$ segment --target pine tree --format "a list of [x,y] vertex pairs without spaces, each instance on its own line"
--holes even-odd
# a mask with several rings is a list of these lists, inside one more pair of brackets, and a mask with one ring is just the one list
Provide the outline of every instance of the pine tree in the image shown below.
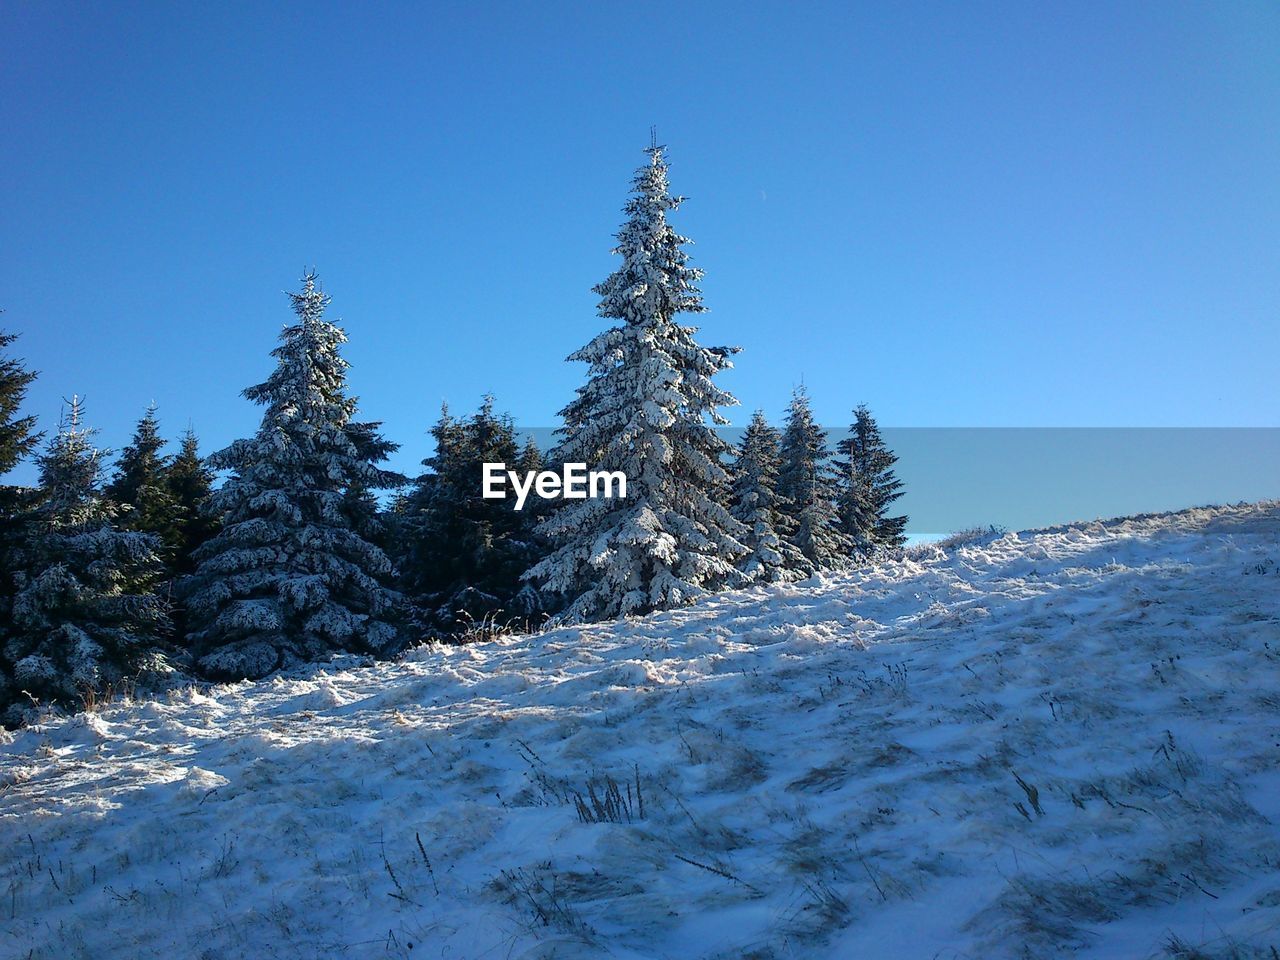
[[46,451],[37,458],[40,475],[40,502],[32,514],[29,532],[13,572],[15,591],[12,607],[12,624],[0,657],[0,700],[4,700],[6,723],[20,719],[26,694],[42,702],[72,703],[89,689],[95,691],[153,664],[148,655],[168,625],[165,606],[153,590],[162,573],[154,535],[114,529],[111,522],[119,507],[101,494],[99,482],[105,452],[93,448],[93,432],[82,427],[82,404],[74,397],[68,413]]
[[[531,436],[526,438],[525,442],[522,446],[514,468],[521,474],[536,473],[545,470],[546,461],[535,439]],[[534,501],[527,501],[525,509],[527,510],[536,506]],[[537,497],[536,504],[544,504],[550,502]]]
[[515,510],[515,499],[485,499],[482,495],[483,463],[500,463],[520,471],[537,449],[521,448],[510,416],[495,414],[493,396],[485,396],[477,413],[463,421],[451,417],[446,406],[431,433],[437,446],[433,455],[422,462],[429,470],[414,481],[414,487],[399,506],[399,563],[406,592],[417,599],[426,612],[420,625],[428,631],[449,634],[469,622],[491,617],[520,618],[536,609],[533,592],[522,588],[519,575],[538,557],[531,525],[530,500],[522,511]]
[[[36,420],[34,416],[22,417],[18,415],[30,385],[36,378],[36,374],[26,369],[20,359],[0,355],[0,478],[5,475],[35,450],[40,443],[41,435],[35,432]],[[21,489],[0,484],[0,522],[8,523],[19,509],[24,497]],[[0,331],[0,351],[7,350],[17,339],[16,335]]]
[[814,422],[807,393],[801,388],[796,390],[789,408],[781,445],[782,463],[779,473],[778,488],[780,494],[790,505],[791,517],[795,525],[790,540],[807,561],[807,572],[842,565],[849,554],[849,543],[839,529],[836,505],[838,490],[824,430]]
[[[37,375],[26,369],[21,360],[0,354],[0,478],[8,473],[35,450],[43,436],[35,432],[36,417],[19,415],[29,387]],[[32,490],[22,487],[0,484],[0,569],[11,569],[10,553],[21,542],[24,519],[32,503]],[[4,632],[10,596],[8,578],[0,577],[0,639]],[[0,351],[5,351],[18,336],[0,331]]]
[[[518,519],[518,537],[524,548],[521,570],[517,572],[516,593],[508,602],[508,608],[529,625],[539,619],[544,622],[557,609],[557,598],[544,593],[524,578],[523,572],[548,554],[548,544],[542,533],[544,523],[561,501],[531,495],[526,500],[523,510],[515,514]],[[530,435],[526,439],[516,460],[515,470],[522,476],[541,473],[548,468],[546,460],[534,437]]]
[[418,612],[418,628],[429,632],[453,625],[453,616],[446,613],[444,625],[436,622],[436,607],[446,601],[442,595],[446,584],[456,583],[461,562],[456,555],[452,535],[456,532],[466,499],[479,488],[479,479],[465,476],[465,453],[466,439],[462,422],[453,417],[447,404],[442,404],[440,416],[429,432],[434,442],[434,453],[421,462],[427,470],[411,481],[410,489],[403,495],[397,507],[396,560],[403,592],[413,600]]
[[902,484],[892,471],[897,458],[885,445],[875,421],[865,404],[855,409],[855,421],[850,429],[850,436],[840,441],[837,448],[842,457],[835,465],[842,485],[838,506],[841,530],[849,540],[856,556],[867,557],[878,549],[901,547],[906,541],[904,532],[908,517],[887,515],[891,504],[903,495]]
[[[0,354],[0,477],[8,473],[36,449],[43,437],[35,431],[36,419],[32,416],[19,416],[27,391],[37,374],[26,369],[21,360]],[[0,483],[0,571],[4,572],[0,577],[0,651],[2,651],[13,630],[12,603],[15,586],[11,573],[17,566],[34,498],[31,489]],[[0,653],[0,711],[12,695],[5,657]],[[18,337],[0,331],[0,351],[6,350]]]
[[781,433],[769,425],[761,411],[756,411],[746,431],[732,471],[733,476],[731,513],[748,529],[744,543],[749,551],[739,563],[740,569],[751,582],[784,582],[803,578],[808,566],[806,559],[791,541],[796,523],[788,515],[789,505],[782,501],[777,491],[779,468]]
[[234,472],[211,497],[211,508],[224,519],[221,531],[195,552],[197,568],[183,589],[198,669],[217,679],[258,678],[278,668],[337,652],[388,652],[397,645],[396,612],[398,597],[388,586],[394,569],[377,542],[383,532],[373,491],[397,486],[403,478],[378,466],[396,446],[378,436],[379,424],[354,422],[358,401],[345,393],[347,364],[338,351],[347,338],[339,327],[322,319],[330,298],[318,289],[314,272],[308,272],[301,293],[289,294],[298,321],[282,331],[275,372],[262,384],[244,390],[244,397],[266,407],[256,436],[236,441],[209,457],[209,466]]
[[123,509],[116,523],[123,529],[155,534],[159,539],[166,554],[170,556],[177,544],[177,505],[165,477],[171,461],[161,453],[166,441],[160,436],[156,408],[152,404],[138,422],[133,438],[120,455],[113,478],[106,488],[106,496]]
[[717,409],[737,401],[712,383],[713,375],[732,366],[729,357],[737,348],[703,348],[694,339],[697,328],[676,323],[677,315],[704,311],[698,284],[702,272],[691,266],[683,245],[689,242],[670,227],[666,218],[684,199],[669,194],[664,147],[649,148],[649,162],[638,170],[615,252],[623,264],[594,290],[601,298],[598,315],[618,322],[568,358],[589,364],[588,379],[561,414],[565,422],[551,459],[626,474],[628,486],[626,499],[591,498],[564,503],[549,516],[543,528],[555,551],[530,569],[525,576],[569,600],[560,620],[575,621],[612,617],[687,604],[711,591],[742,579],[734,564],[746,551],[740,540],[747,532],[727,511],[728,477],[721,461],[730,450],[712,427],[727,422]]
[[193,553],[214,536],[220,527],[220,518],[214,514],[209,505],[212,493],[213,473],[204,463],[198,453],[199,441],[193,430],[188,429],[182,438],[180,449],[165,473],[164,480],[175,509],[172,567],[180,577],[194,572]]

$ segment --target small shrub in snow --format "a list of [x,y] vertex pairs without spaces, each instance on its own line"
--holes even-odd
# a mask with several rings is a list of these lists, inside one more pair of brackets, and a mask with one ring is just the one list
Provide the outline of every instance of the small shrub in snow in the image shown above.
[[1002,526],[992,524],[987,526],[976,526],[956,531],[934,544],[928,545],[946,552],[951,552],[963,546],[983,545],[1003,537],[1008,531]]
[[644,803],[639,774],[637,768],[634,779],[634,792],[630,781],[620,786],[612,777],[605,776],[602,781],[588,781],[586,796],[578,792],[574,793],[575,808],[582,823],[628,823],[644,818]]
[[453,645],[460,645],[491,641],[502,637],[535,634],[545,626],[548,619],[547,615],[507,617],[503,610],[496,610],[477,619],[464,609],[458,613],[458,628],[444,637],[444,641]]
[[494,883],[495,889],[502,894],[510,905],[528,909],[537,926],[552,927],[587,942],[594,941],[594,932],[568,898],[565,886],[549,863],[532,870],[521,869],[503,870]]

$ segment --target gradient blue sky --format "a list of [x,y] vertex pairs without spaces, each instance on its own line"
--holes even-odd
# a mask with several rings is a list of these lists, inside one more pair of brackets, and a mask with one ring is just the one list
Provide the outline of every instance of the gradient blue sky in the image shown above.
[[238,391],[263,379],[301,269],[315,263],[348,334],[354,392],[404,448],[395,463],[410,470],[428,449],[425,433],[443,398],[462,411],[491,389],[522,425],[548,426],[583,375],[563,358],[601,328],[590,288],[615,266],[607,251],[651,123],[670,148],[673,187],[690,198],[677,217],[706,276],[703,342],[744,347],[725,383],[742,400],[735,423],[759,405],[776,417],[802,378],[824,423],[844,424],[854,403],[868,401],[885,425],[1280,425],[1280,6],[1274,3],[602,4],[131,4],[11,3],[0,3],[0,324],[23,334],[19,352],[42,372],[29,406],[51,428],[64,395],[81,392],[105,442],[118,447],[153,399],[170,435],[192,422],[209,448],[253,431],[259,413]]

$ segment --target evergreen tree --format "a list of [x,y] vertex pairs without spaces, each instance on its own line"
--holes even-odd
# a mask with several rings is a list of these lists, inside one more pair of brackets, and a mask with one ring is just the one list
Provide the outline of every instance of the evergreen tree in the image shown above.
[[[526,438],[525,442],[522,446],[514,468],[521,474],[536,473],[546,469],[546,461],[535,439],[531,436]],[[526,501],[526,511],[535,506],[535,500]],[[551,502],[540,498],[536,498],[536,504],[543,504]]]
[[[518,515],[521,540],[525,545],[522,569],[518,574],[518,590],[507,606],[528,623],[534,620],[535,615],[544,622],[557,608],[557,598],[538,589],[524,578],[523,572],[548,554],[548,543],[542,533],[543,525],[561,501],[543,498],[531,493]],[[530,435],[526,437],[516,461],[515,469],[522,476],[535,475],[550,468],[534,437]]]
[[[0,477],[4,476],[35,450],[42,437],[34,431],[37,419],[33,416],[18,416],[29,386],[36,378],[36,374],[26,369],[21,360],[7,356],[0,356]],[[25,499],[21,489],[6,485],[0,485],[0,521],[7,526],[13,519]],[[17,339],[16,335],[0,331],[0,351],[6,350]]]
[[340,651],[386,653],[396,646],[399,633],[394,625],[398,596],[387,585],[393,574],[392,564],[378,543],[382,523],[372,491],[397,486],[403,478],[378,466],[396,446],[378,436],[379,424],[354,422],[358,401],[345,393],[347,364],[338,351],[347,338],[339,327],[322,319],[330,298],[318,289],[314,272],[304,275],[302,292],[289,295],[298,321],[282,331],[275,372],[262,384],[244,390],[244,397],[266,407],[256,436],[238,441],[209,457],[209,466],[234,472],[211,497],[211,508],[224,519],[221,531],[195,552],[196,570],[184,588],[192,642],[200,670],[217,679],[258,678],[278,668]]
[[[36,417],[19,415],[29,387],[37,375],[26,369],[21,360],[0,354],[0,477],[4,476],[34,451],[42,440],[42,435],[35,432]],[[27,488],[0,483],[0,569],[11,569],[10,554],[22,540],[21,526],[33,501],[33,491]],[[0,577],[0,638],[8,618],[9,578]],[[0,351],[5,351],[18,336],[0,331]]]
[[[42,438],[35,431],[36,417],[20,415],[27,391],[37,374],[26,369],[21,360],[0,353],[0,477],[4,476],[34,451]],[[15,586],[11,572],[16,568],[34,500],[33,491],[27,488],[0,483],[0,572],[0,652],[13,630],[12,603]],[[0,653],[0,711],[12,695],[8,667]],[[0,332],[0,351],[4,351],[17,339],[16,335]]]
[[406,593],[416,598],[425,612],[420,626],[431,632],[451,633],[467,622],[501,614],[514,619],[531,613],[538,607],[533,592],[522,587],[519,576],[539,555],[532,529],[532,498],[517,512],[514,498],[483,499],[483,463],[505,463],[509,469],[522,470],[537,457],[536,446],[520,448],[514,426],[509,416],[494,414],[494,398],[486,395],[478,412],[466,420],[453,419],[446,406],[431,433],[437,446],[433,455],[422,462],[429,470],[418,478],[399,508],[400,567]]
[[791,541],[795,524],[788,514],[788,504],[782,501],[777,491],[781,433],[767,423],[762,411],[756,411],[746,431],[733,468],[732,500],[731,513],[748,530],[744,542],[749,551],[739,563],[740,570],[753,582],[780,582],[801,579],[808,566],[806,559]]
[[885,445],[876,423],[865,404],[855,409],[855,421],[850,429],[850,436],[840,441],[836,448],[843,458],[835,464],[841,481],[841,491],[838,505],[841,530],[849,540],[856,555],[866,557],[880,548],[894,548],[902,546],[906,540],[904,532],[908,517],[887,515],[891,504],[902,496],[902,482],[894,475],[893,466],[898,459]]
[[203,463],[198,451],[198,438],[190,428],[183,436],[179,450],[163,477],[174,506],[174,532],[172,567],[181,577],[194,571],[193,553],[215,535],[220,527],[220,520],[209,507],[214,473]]
[[465,477],[465,436],[462,422],[453,417],[446,402],[437,421],[429,431],[434,443],[434,453],[421,462],[428,469],[412,481],[409,490],[401,498],[397,507],[396,559],[403,591],[412,599],[418,612],[419,628],[429,631],[453,626],[453,615],[446,612],[444,625],[437,623],[435,607],[443,603],[444,585],[455,583],[461,562],[455,555],[451,534],[467,500],[479,492],[480,477]]
[[113,479],[106,488],[106,497],[123,508],[117,524],[124,529],[156,534],[168,555],[175,549],[178,537],[177,524],[177,505],[165,477],[171,460],[161,454],[166,441],[160,436],[156,408],[152,404],[139,421],[132,439],[120,456]]
[[623,264],[597,287],[600,317],[620,321],[568,358],[589,364],[588,379],[562,413],[561,439],[552,459],[625,474],[628,486],[626,499],[591,498],[566,502],[548,516],[543,528],[555,551],[530,569],[525,576],[569,600],[562,621],[608,618],[686,604],[724,585],[742,580],[734,564],[746,551],[740,540],[747,532],[727,511],[728,477],[721,460],[730,451],[711,426],[727,422],[717,409],[737,401],[712,383],[713,375],[730,367],[735,348],[703,348],[694,339],[697,328],[676,323],[677,315],[704,311],[697,284],[702,272],[690,266],[682,237],[666,221],[683,200],[669,193],[664,147],[649,148],[649,162],[638,170],[615,252]]
[[782,463],[779,473],[778,491],[790,506],[794,529],[790,539],[807,561],[807,573],[842,564],[849,553],[849,543],[839,529],[836,505],[838,490],[824,431],[814,422],[808,396],[801,387],[793,394],[781,443]]
[[154,535],[114,529],[111,520],[119,508],[101,494],[99,483],[104,453],[92,447],[92,432],[81,426],[82,406],[74,397],[69,412],[46,451],[38,457],[41,501],[34,511],[13,575],[12,623],[0,657],[0,700],[4,701],[6,723],[17,722],[23,711],[24,693],[43,702],[73,703],[78,696],[124,678],[146,666],[153,645],[168,625],[165,606],[153,591],[162,573]]

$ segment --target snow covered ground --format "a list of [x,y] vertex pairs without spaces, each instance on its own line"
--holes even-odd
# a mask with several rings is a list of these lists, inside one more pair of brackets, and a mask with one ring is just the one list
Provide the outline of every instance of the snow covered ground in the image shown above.
[[425,648],[394,664],[333,666],[290,678],[175,693],[0,735],[0,957],[409,958],[718,958],[1279,957],[1280,934],[1280,503],[1267,503],[1022,533],[791,586],[726,594],[685,611],[456,649]]

